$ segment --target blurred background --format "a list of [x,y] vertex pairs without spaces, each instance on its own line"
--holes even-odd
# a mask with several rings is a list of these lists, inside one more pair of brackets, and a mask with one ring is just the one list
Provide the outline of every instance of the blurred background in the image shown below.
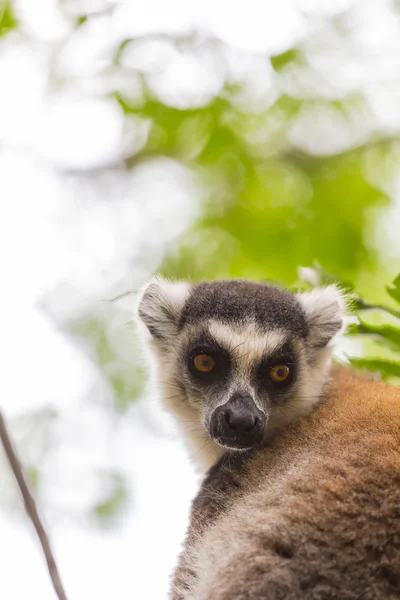
[[[318,264],[357,291],[368,305],[395,302],[384,291],[400,270],[400,9],[399,0],[249,0],[245,2],[169,0],[17,0],[0,2],[0,166],[2,274],[2,382],[1,405],[49,528],[69,599],[163,600],[187,522],[189,503],[199,482],[171,424],[156,406],[132,320],[135,292],[156,270],[171,278],[203,279],[237,277],[276,281],[287,286],[302,285],[300,279],[315,283],[320,275],[306,268]],[[0,471],[0,597],[6,600],[55,598],[31,524],[26,517],[6,461],[1,454]],[[390,353],[391,374],[400,375],[400,359],[392,345],[353,337],[344,349],[355,361],[379,361]]]

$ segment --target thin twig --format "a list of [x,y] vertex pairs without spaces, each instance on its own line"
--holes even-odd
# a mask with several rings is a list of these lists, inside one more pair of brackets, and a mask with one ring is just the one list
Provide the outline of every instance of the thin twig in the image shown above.
[[35,501],[29,489],[19,460],[15,451],[8,432],[5,421],[0,410],[0,438],[9,462],[19,487],[25,506],[26,511],[34,526],[36,531],[44,553],[49,573],[54,589],[59,600],[68,600],[63,587],[56,563],[52,552],[49,539],[39,516]]

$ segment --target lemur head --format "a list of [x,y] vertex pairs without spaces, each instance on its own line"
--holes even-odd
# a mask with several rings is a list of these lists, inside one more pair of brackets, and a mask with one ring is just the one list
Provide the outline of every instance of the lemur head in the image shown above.
[[145,288],[141,295],[138,306],[139,319],[145,327],[150,348],[156,363],[157,375],[165,403],[179,421],[196,425],[220,446],[231,449],[248,449],[263,442],[270,434],[307,412],[319,400],[325,380],[331,352],[329,343],[343,325],[344,301],[338,289],[334,286],[296,294],[265,284],[239,280],[206,282],[196,285],[181,282],[172,283],[156,277]]

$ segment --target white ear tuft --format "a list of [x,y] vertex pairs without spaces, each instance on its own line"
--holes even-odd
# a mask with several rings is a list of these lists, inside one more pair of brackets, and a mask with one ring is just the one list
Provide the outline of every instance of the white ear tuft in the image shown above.
[[334,285],[330,285],[323,288],[316,288],[308,292],[303,292],[298,294],[298,298],[305,312],[310,331],[309,336],[309,340],[315,348],[323,348],[330,342],[334,335],[344,330],[344,318],[346,310],[346,298],[339,288]]
[[163,341],[176,333],[180,315],[187,298],[188,298],[192,286],[185,282],[170,282],[158,276],[157,276],[144,286],[139,294],[137,309],[137,314],[140,321],[144,323],[150,333],[153,337]]

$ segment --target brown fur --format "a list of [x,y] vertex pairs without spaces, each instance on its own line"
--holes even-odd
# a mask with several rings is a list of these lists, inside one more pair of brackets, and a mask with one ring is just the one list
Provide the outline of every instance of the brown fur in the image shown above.
[[171,596],[172,600],[334,600],[389,600],[400,597],[400,390],[338,366],[333,372],[333,380],[328,398],[313,414],[295,425],[267,448],[236,457],[225,456],[209,473],[193,505],[190,527],[174,580]]

